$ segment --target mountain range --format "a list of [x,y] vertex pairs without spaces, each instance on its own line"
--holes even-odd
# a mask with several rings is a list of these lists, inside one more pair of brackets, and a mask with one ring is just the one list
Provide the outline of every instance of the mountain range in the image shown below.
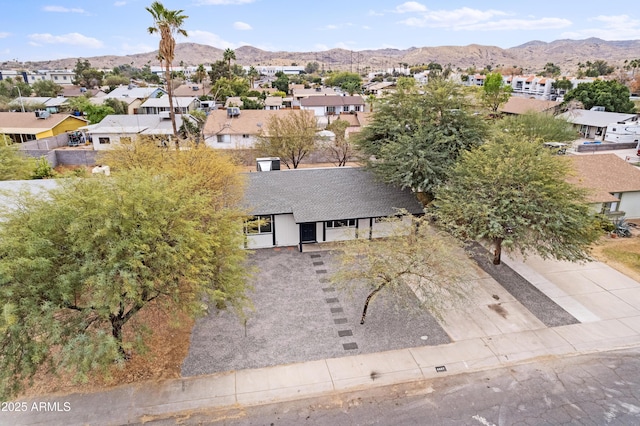
[[[474,44],[463,46],[414,47],[406,49],[385,49],[354,51],[338,49],[316,52],[301,52],[267,51],[245,45],[234,50],[236,58],[235,63],[242,65],[305,65],[310,62],[318,62],[324,70],[346,70],[355,72],[393,68],[400,64],[417,65],[433,62],[462,69],[476,66],[479,70],[490,64],[492,68],[517,66],[527,73],[540,72],[549,61],[560,67],[563,73],[576,72],[579,63],[590,61],[603,60],[614,66],[622,66],[625,60],[640,59],[640,40],[608,41],[596,38],[581,40],[557,40],[552,42],[532,41],[508,49]],[[88,60],[93,68],[106,69],[125,64],[141,67],[147,64],[153,66],[159,65],[157,50],[152,52],[119,56],[115,55],[80,58],[66,58],[46,61],[21,63],[5,62],[0,65],[4,68],[49,69],[73,69],[78,59]],[[224,50],[208,45],[192,43],[181,43],[176,45],[174,65],[195,66],[202,64],[208,65],[223,58]]]

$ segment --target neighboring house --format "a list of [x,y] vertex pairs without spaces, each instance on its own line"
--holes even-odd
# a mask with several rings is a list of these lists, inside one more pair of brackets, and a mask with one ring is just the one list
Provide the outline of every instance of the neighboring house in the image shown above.
[[[142,103],[138,109],[138,114],[159,114],[164,111],[170,111],[169,98],[168,96],[163,96],[159,97],[150,97]],[[200,107],[200,100],[196,97],[181,97],[173,96],[173,106],[175,114],[187,114],[194,111]]]
[[285,101],[282,97],[276,96],[267,96],[264,102],[265,107],[263,108],[266,110],[279,110],[286,107]]
[[589,191],[588,200],[594,211],[614,217],[624,216],[629,219],[640,219],[640,169],[630,164],[614,154],[595,154],[593,155],[572,155],[567,157],[577,174],[569,180],[578,185],[585,188]]
[[157,98],[161,96],[166,96],[167,92],[163,89],[158,87],[138,87],[131,85],[127,86],[122,86],[117,88],[103,96],[90,98],[91,103],[102,105],[106,99],[113,98],[123,101],[128,104],[128,114],[137,114],[139,108],[146,99],[151,98]]
[[62,86],[63,88],[62,95],[66,98],[75,98],[80,96],[97,97],[104,96],[107,94],[99,89],[88,89],[84,87],[71,85],[69,86]]
[[292,107],[299,108],[301,100],[311,97],[320,96],[338,96],[339,94],[332,88],[320,87],[315,88],[311,88],[307,89],[303,88],[295,88],[291,91],[292,103]]
[[638,120],[638,114],[629,114],[608,112],[604,111],[590,110],[575,109],[566,112],[559,115],[559,117],[564,118],[576,128],[584,138],[603,140],[606,134],[606,129],[609,124],[614,123],[630,123]]
[[[92,141],[95,150],[105,150],[110,149],[115,145],[125,141],[130,141],[141,135],[153,136],[163,143],[170,143],[173,136],[172,124],[168,112],[158,114],[114,115],[108,115],[99,123],[87,126],[84,129]],[[195,120],[191,115],[176,115],[176,125],[179,130],[184,119]]]
[[43,112],[0,112],[0,134],[4,134],[8,136],[16,143],[21,143],[53,137],[63,134],[69,131],[77,130],[81,127],[87,125],[87,120],[75,116],[63,114],[52,114],[45,111]]
[[365,84],[363,87],[363,91],[367,94],[372,94],[378,97],[382,97],[388,93],[396,92],[395,91],[397,87],[395,82],[385,81],[380,82],[376,82]]
[[507,102],[499,109],[500,112],[511,115],[519,115],[529,113],[529,112],[555,114],[560,104],[554,101],[534,99],[519,97],[515,96],[511,96]]
[[391,223],[380,219],[397,215],[400,208],[418,216],[423,213],[423,208],[413,193],[384,183],[374,177],[370,172],[360,168],[341,167],[317,169],[301,169],[248,173],[245,194],[245,203],[248,210],[257,220],[257,226],[247,226],[248,248],[259,248],[283,246],[297,246],[301,252],[305,244],[360,238],[369,239],[389,235]]
[[322,117],[332,115],[347,113],[364,112],[365,102],[362,96],[357,95],[355,96],[313,96],[306,98],[300,100],[300,109],[313,111],[316,117]]
[[475,74],[473,75],[468,75],[466,83],[470,86],[484,86],[484,81],[485,83],[486,76],[481,74]]
[[206,84],[200,83],[201,84],[191,83],[183,84],[176,88],[172,92],[173,96],[180,97],[186,97],[199,96],[207,94],[211,89],[210,84]]
[[27,108],[31,108],[44,105],[44,109],[51,113],[57,113],[64,109],[67,99],[61,96],[55,97],[37,97],[34,96],[30,97],[18,97],[10,102],[10,107],[19,111],[22,107]]
[[296,113],[299,111],[289,110],[241,110],[237,107],[224,110],[212,110],[207,117],[204,129],[205,144],[214,148],[227,149],[248,149],[253,148],[258,137],[262,131],[272,117],[285,117],[290,114]]

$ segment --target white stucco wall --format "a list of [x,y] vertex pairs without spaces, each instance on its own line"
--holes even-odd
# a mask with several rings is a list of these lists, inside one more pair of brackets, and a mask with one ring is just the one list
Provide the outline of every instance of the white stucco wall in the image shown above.
[[625,217],[628,219],[636,219],[640,218],[640,192],[626,192],[621,194],[621,200],[620,204],[619,209],[625,212]]
[[292,214],[286,214],[282,215],[275,215],[274,221],[276,233],[276,246],[293,246],[299,244],[299,225],[295,223],[294,218]]
[[245,138],[241,135],[224,135],[223,142],[218,142],[218,138],[217,135],[205,136],[205,145],[217,149],[248,149],[253,148],[257,139],[255,135],[251,135],[247,138]]
[[273,238],[271,233],[266,234],[252,234],[247,236],[247,248],[251,249],[273,247],[273,242],[272,238]]

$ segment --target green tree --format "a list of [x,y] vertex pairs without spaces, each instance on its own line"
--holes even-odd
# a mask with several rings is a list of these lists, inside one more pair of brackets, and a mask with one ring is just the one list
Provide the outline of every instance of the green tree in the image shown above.
[[41,80],[34,82],[31,86],[36,95],[40,97],[55,97],[63,91],[63,87],[59,85],[50,80]]
[[114,91],[118,86],[125,85],[129,85],[130,81],[129,77],[121,75],[112,74],[105,77],[103,83],[109,87],[109,91]]
[[208,73],[211,83],[213,84],[219,79],[228,76],[227,69],[227,65],[222,59],[211,64],[211,69]]
[[289,93],[289,79],[287,75],[281,72],[277,72],[279,73],[276,73],[276,80],[272,82],[272,87],[277,89],[282,92]]
[[497,122],[495,126],[498,132],[502,132],[506,131],[511,135],[530,142],[555,142],[572,141],[578,138],[579,135],[573,126],[565,119],[548,114],[542,113],[531,112],[515,116],[509,116]]
[[362,83],[362,79],[359,74],[354,73],[344,71],[346,72],[341,72],[333,73],[325,79],[325,85],[330,87],[332,86],[336,86],[346,91],[350,88],[356,87],[357,88],[354,92],[360,90]]
[[[0,318],[0,396],[4,400],[15,393],[23,382],[44,365],[53,371],[69,370],[82,380],[93,370],[106,370],[116,363],[123,362],[131,351],[143,352],[145,341],[151,331],[147,323],[128,328],[134,336],[128,339],[122,334],[128,323],[152,303],[169,314],[178,311],[193,315],[205,314],[207,310],[227,305],[240,307],[244,300],[245,276],[241,212],[235,209],[241,186],[237,172],[220,154],[193,147],[181,156],[175,151],[160,150],[151,144],[168,161],[162,167],[149,159],[137,157],[140,170],[122,169],[108,178],[62,180],[60,188],[50,192],[48,197],[22,198],[19,208],[6,215],[0,225],[0,305],[4,313]],[[216,170],[203,175],[194,171],[194,164]],[[131,149],[123,155],[123,160],[133,158],[141,152]],[[146,150],[154,160],[159,157]]]
[[409,300],[418,300],[419,307],[439,316],[441,309],[449,307],[465,297],[467,285],[465,272],[471,269],[471,265],[465,265],[463,252],[449,236],[435,232],[425,218],[410,218],[406,217],[403,221],[390,219],[386,225],[392,228],[389,237],[372,241],[363,238],[345,241],[341,248],[337,271],[330,279],[338,286],[346,286],[350,289],[363,285],[368,292],[362,312],[360,324],[364,324],[370,303],[380,294],[387,293],[387,297],[393,297],[401,307]]
[[499,73],[487,73],[481,93],[481,100],[485,106],[486,106],[494,113],[496,113],[501,104],[506,103],[511,95],[512,87],[504,83],[503,76]]
[[252,99],[248,97],[242,95],[241,100],[243,104],[241,108],[241,109],[250,110],[260,110],[264,109],[264,103],[262,100],[258,99]]
[[165,67],[165,78],[167,82],[167,90],[169,98],[170,116],[172,124],[173,133],[177,147],[179,143],[173,104],[172,67],[172,63],[175,57],[175,43],[174,35],[178,34],[187,37],[187,33],[182,27],[187,16],[183,14],[183,10],[167,10],[162,3],[155,1],[146,10],[151,14],[155,25],[147,28],[150,34],[160,33],[159,52],[159,56],[163,59]]
[[0,135],[0,181],[9,180],[16,180],[29,179],[35,166],[33,159],[25,156],[19,151],[17,145],[13,145],[11,139],[5,135]]
[[459,154],[482,143],[487,133],[487,127],[481,117],[468,112],[471,107],[460,86],[452,82],[436,79],[425,85],[422,92],[416,91],[407,92],[399,91],[378,103],[370,124],[362,130],[355,143],[367,159],[366,164],[386,182],[424,193],[428,201],[432,198],[434,190],[445,181]]
[[313,74],[318,72],[320,68],[320,66],[317,61],[316,63],[314,60],[314,62],[310,62],[306,64],[305,68],[305,72],[308,74]]
[[[116,98],[109,98],[104,101],[104,105],[111,108],[113,110],[112,114],[123,115],[128,114],[128,104],[125,102]],[[94,116],[93,119],[98,118]]]
[[227,48],[223,53],[223,60],[227,63],[228,69],[228,78],[230,78],[230,80],[232,76],[231,69],[231,61],[236,59],[235,51],[229,48]]
[[95,68],[93,68],[88,60],[82,60],[78,59],[75,66],[74,70],[75,78],[73,81],[74,84],[84,87],[89,88],[93,88],[101,85],[104,77],[104,72],[100,71]]
[[559,80],[555,80],[552,84],[552,88],[556,90],[563,90],[566,92],[572,89],[573,87],[573,83],[565,78],[563,78]]
[[551,62],[549,62],[545,64],[544,70],[543,72],[545,76],[550,77],[556,77],[560,75],[561,71],[560,67]]
[[[69,100],[68,103],[71,110],[81,112],[91,124],[95,124],[101,122],[103,118],[110,114],[114,114],[115,110],[109,105],[107,101],[101,105],[93,104],[86,96],[81,96]],[[117,102],[111,101],[116,106],[119,104],[122,108],[122,101]]]
[[247,73],[248,79],[249,77],[251,89],[254,89],[254,85],[256,80],[260,77],[260,73],[258,71],[254,66],[250,66],[249,70]]
[[503,135],[495,140],[463,154],[451,173],[449,181],[436,191],[433,212],[441,229],[445,229],[462,240],[486,240],[494,246],[494,264],[499,264],[502,248],[506,247],[520,251],[523,255],[532,251],[545,258],[554,258],[559,260],[580,261],[589,259],[589,246],[598,238],[599,234],[585,199],[585,191],[567,182],[571,164],[563,157],[554,155],[548,150],[524,140]]
[[603,106],[607,112],[632,113],[635,111],[635,106],[629,98],[630,94],[628,87],[612,80],[608,81],[600,80],[596,80],[590,83],[580,83],[573,89],[568,92],[564,97],[565,104],[573,100],[579,101],[583,104],[585,109],[590,109],[594,106]]
[[8,78],[0,81],[0,96],[12,99],[19,97],[29,97],[33,92],[32,87],[28,84],[23,82],[22,79],[17,79]]
[[615,69],[614,67],[609,65],[606,61],[602,60],[597,60],[592,63],[587,60],[586,66],[585,76],[590,77],[595,77],[607,75],[611,74]]
[[307,111],[301,110],[294,111],[287,111],[287,115],[281,114],[273,115],[265,124],[261,132],[255,145],[256,151],[263,155],[280,157],[281,161],[290,169],[292,168],[296,169],[302,160],[317,147],[317,123],[315,117]]

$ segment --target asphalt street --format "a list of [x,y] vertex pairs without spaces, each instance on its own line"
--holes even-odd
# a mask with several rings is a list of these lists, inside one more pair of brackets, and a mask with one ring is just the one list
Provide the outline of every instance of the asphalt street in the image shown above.
[[190,415],[148,423],[157,426],[184,424],[240,426],[259,425],[287,426],[300,425],[483,425],[555,425],[564,424],[587,425],[640,425],[640,347],[636,349],[551,359],[474,373],[445,377],[421,382],[333,395],[318,398]]

